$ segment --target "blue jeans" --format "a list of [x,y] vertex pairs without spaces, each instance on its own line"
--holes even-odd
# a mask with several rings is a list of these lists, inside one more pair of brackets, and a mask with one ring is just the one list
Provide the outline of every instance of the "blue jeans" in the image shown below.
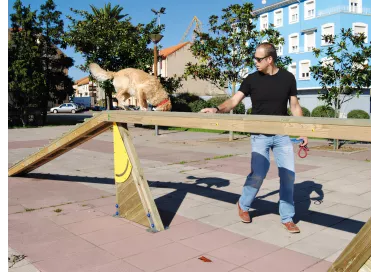
[[280,197],[279,212],[282,223],[290,222],[295,214],[293,195],[294,191],[295,169],[293,146],[290,140],[289,136],[279,135],[274,135],[252,134],[251,137],[252,152],[251,161],[251,171],[246,180],[239,202],[241,209],[245,211],[248,211],[258,192],[269,170],[270,162],[269,150],[272,150],[278,167],[280,180]]

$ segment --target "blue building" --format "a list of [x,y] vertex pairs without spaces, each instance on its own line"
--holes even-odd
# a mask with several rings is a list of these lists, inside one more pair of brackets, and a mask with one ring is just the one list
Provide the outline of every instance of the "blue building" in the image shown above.
[[[258,0],[254,2],[255,8],[252,14],[258,17],[257,26],[260,30],[266,28],[271,24],[280,32],[285,41],[285,45],[278,49],[278,54],[283,56],[287,55],[292,58],[292,63],[288,69],[296,76],[299,101],[302,106],[308,108],[311,112],[316,106],[324,104],[318,98],[318,89],[320,89],[318,82],[313,79],[309,72],[309,67],[318,63],[319,59],[315,58],[312,52],[313,47],[318,48],[322,48],[328,45],[322,39],[322,35],[329,34],[338,34],[342,28],[348,29],[349,28],[353,29],[354,33],[364,33],[367,37],[367,42],[371,42],[371,0],[272,0],[264,1]],[[370,114],[370,90],[365,90],[363,95],[358,98],[354,98],[348,102],[344,103],[341,110],[341,117],[346,117],[347,113],[354,109],[362,109]],[[245,103],[249,108],[250,101],[246,100]]]

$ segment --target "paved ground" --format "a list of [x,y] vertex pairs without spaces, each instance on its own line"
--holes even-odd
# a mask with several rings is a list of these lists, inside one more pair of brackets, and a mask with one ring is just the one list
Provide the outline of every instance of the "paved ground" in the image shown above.
[[[111,132],[107,132],[32,172],[25,177],[9,178],[9,256],[26,255],[24,259],[15,263],[10,271],[226,271],[325,271],[370,217],[370,166],[370,150],[352,155],[311,150],[307,159],[297,158],[295,194],[297,223],[301,229],[301,234],[290,235],[281,227],[278,212],[278,185],[277,168],[273,161],[266,179],[259,193],[259,198],[252,206],[253,224],[244,224],[239,221],[235,204],[241,192],[245,177],[250,167],[250,148],[248,138],[243,136],[232,143],[226,141],[229,135],[168,131],[161,131],[161,136],[153,137],[154,131],[131,127],[134,143],[157,205],[167,230],[154,234],[147,232],[145,228],[123,219],[111,216],[115,213],[115,191],[113,176],[113,148]],[[70,127],[61,126],[33,129],[9,129],[8,160],[11,165],[67,131]],[[313,141],[309,146],[323,145],[325,141]],[[213,261],[205,262],[198,259],[202,255]]]

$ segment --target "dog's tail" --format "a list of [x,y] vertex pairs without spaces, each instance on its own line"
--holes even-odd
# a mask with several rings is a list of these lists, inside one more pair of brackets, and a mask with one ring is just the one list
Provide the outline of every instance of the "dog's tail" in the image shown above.
[[101,68],[98,64],[94,63],[89,64],[90,73],[95,77],[95,79],[101,82],[108,80],[113,79],[115,72],[109,71],[107,71]]

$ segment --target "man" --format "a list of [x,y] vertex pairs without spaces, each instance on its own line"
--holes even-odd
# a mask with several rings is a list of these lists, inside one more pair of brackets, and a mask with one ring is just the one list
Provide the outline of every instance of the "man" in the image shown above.
[[[246,96],[250,96],[252,103],[252,114],[261,115],[278,115],[282,116],[287,115],[287,105],[289,100],[291,113],[295,116],[302,116],[302,109],[298,102],[297,95],[296,81],[294,75],[286,70],[280,69],[275,65],[277,55],[275,47],[269,43],[262,43],[257,47],[254,58],[257,71],[247,76],[243,81],[239,90],[234,96],[227,100],[217,107],[213,108],[205,108],[200,111],[204,113],[225,113],[236,107],[243,99]],[[251,164],[251,171],[246,179],[242,194],[237,204],[240,218],[245,223],[250,223],[251,221],[248,211],[258,192],[268,172],[270,163],[269,150],[270,148],[273,152],[279,170],[280,184],[280,197],[279,212],[283,226],[291,233],[299,233],[300,231],[292,219],[295,213],[293,197],[295,176],[294,156],[293,147],[289,137],[285,135],[273,135],[252,133],[251,138],[252,151]],[[307,137],[298,137],[303,140],[302,146],[307,145],[308,141]]]

